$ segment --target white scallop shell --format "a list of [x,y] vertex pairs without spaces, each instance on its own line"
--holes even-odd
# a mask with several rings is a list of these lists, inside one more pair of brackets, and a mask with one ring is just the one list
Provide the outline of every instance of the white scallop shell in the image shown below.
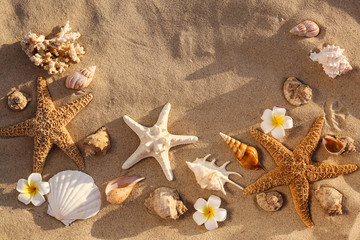
[[73,74],[67,77],[66,82],[66,86],[67,88],[76,89],[82,89],[87,87],[91,82],[93,78],[96,68],[96,66],[90,66],[92,67],[82,69],[81,71],[73,73]]
[[243,187],[230,180],[228,177],[231,174],[235,174],[241,177],[241,174],[234,172],[230,172],[226,171],[226,167],[231,161],[225,162],[222,166],[218,167],[215,163],[216,160],[214,159],[210,162],[205,160],[212,154],[208,154],[203,158],[196,158],[196,160],[192,162],[186,162],[189,168],[194,172],[197,182],[201,187],[203,189],[222,191],[225,196],[226,194],[224,187],[224,183],[228,182],[243,190]]
[[321,49],[319,53],[311,53],[310,57],[312,61],[316,61],[322,64],[324,70],[326,74],[332,78],[334,78],[343,74],[344,74],[349,71],[353,69],[352,68],[346,57],[346,56],[343,55],[344,50],[337,46],[333,45],[329,45]]
[[50,193],[47,195],[49,204],[47,213],[64,223],[67,226],[77,219],[86,219],[95,215],[99,212],[101,205],[101,196],[98,187],[96,186],[92,177],[82,172],[78,171],[67,170],[58,173],[49,180],[50,188]]

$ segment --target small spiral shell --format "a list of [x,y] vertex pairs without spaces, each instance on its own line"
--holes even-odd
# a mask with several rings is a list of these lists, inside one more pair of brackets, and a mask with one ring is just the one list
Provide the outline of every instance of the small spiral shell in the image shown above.
[[66,83],[66,87],[68,88],[75,89],[79,90],[87,87],[91,82],[93,78],[96,68],[96,66],[90,66],[92,67],[82,69],[81,71],[77,72],[76,72],[68,77],[67,76]]
[[290,34],[291,32],[292,34],[304,37],[309,37],[307,38],[315,37],[319,34],[320,30],[318,25],[314,22],[310,20],[305,20],[290,30]]

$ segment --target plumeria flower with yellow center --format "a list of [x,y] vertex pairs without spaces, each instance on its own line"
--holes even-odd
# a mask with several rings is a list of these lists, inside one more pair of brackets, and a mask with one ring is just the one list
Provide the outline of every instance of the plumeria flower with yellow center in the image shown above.
[[285,129],[289,129],[293,127],[293,120],[290,116],[285,116],[286,110],[287,109],[283,108],[274,107],[273,110],[267,109],[264,112],[261,118],[264,121],[261,123],[261,127],[264,132],[267,133],[271,132],[272,136],[275,138],[279,139],[284,137],[285,135]]
[[217,222],[220,222],[225,220],[227,215],[227,211],[223,208],[219,208],[221,203],[221,199],[215,195],[211,195],[207,201],[202,198],[199,198],[194,205],[194,207],[197,211],[193,214],[193,218],[195,222],[199,225],[201,225],[205,223],[205,226],[207,230],[212,230],[218,228],[218,226]]
[[50,190],[49,183],[47,182],[42,182],[42,179],[41,174],[37,173],[32,173],[28,178],[28,180],[22,179],[19,180],[17,184],[16,190],[21,193],[18,196],[18,200],[22,202],[27,205],[31,202],[34,206],[39,206],[46,201],[43,195],[47,194]]

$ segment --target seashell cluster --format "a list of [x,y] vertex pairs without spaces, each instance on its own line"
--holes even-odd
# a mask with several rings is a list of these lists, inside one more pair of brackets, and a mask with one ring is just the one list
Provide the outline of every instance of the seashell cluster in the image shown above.
[[62,222],[67,226],[77,219],[86,219],[96,215],[99,211],[101,206],[101,196],[98,187],[96,186],[92,177],[82,172],[78,171],[67,170],[58,173],[49,179],[50,189],[50,193],[47,195],[49,204],[47,213]]
[[220,134],[225,141],[228,145],[234,152],[235,153],[239,163],[244,167],[248,169],[254,170],[258,170],[260,168],[264,170],[263,166],[259,163],[257,150],[253,147],[245,144],[227,135],[220,132]]
[[113,180],[108,183],[105,189],[106,198],[109,203],[114,204],[120,204],[126,200],[132,191],[136,184],[144,179],[143,177],[135,176],[123,176],[125,177],[120,177]]
[[106,127],[102,127],[95,133],[86,137],[84,141],[83,142],[83,147],[85,154],[86,158],[87,157],[94,155],[105,155],[107,152],[111,147],[110,138],[108,133]]
[[330,135],[326,135],[323,139],[322,142],[325,148],[330,154],[338,155],[348,152],[346,153],[354,152],[356,151],[353,138],[347,137],[339,137]]
[[13,91],[8,97],[8,104],[9,108],[15,111],[21,111],[26,108],[27,105],[30,100],[25,94],[17,90]]
[[315,191],[315,195],[316,199],[320,202],[321,206],[326,210],[329,215],[341,215],[342,213],[342,199],[343,195],[338,191],[334,188],[330,187],[321,187]]
[[226,162],[219,168],[215,163],[216,160],[214,158],[212,162],[206,161],[210,154],[209,154],[202,158],[196,158],[196,160],[192,162],[186,162],[189,168],[194,172],[197,182],[201,187],[203,189],[222,191],[223,194],[226,195],[226,192],[224,188],[225,183],[228,182],[243,190],[243,187],[230,180],[228,177],[231,174],[235,174],[241,177],[241,174],[234,172],[230,172],[226,171],[226,167],[231,161]]
[[263,210],[273,212],[273,211],[277,211],[282,207],[283,203],[283,198],[281,194],[279,192],[275,191],[271,191],[269,192],[263,192],[256,195],[256,199],[257,203]]
[[306,104],[311,100],[312,96],[312,89],[308,86],[304,84],[294,77],[289,77],[284,83],[283,87],[283,91],[285,99],[291,104],[295,106],[300,106]]
[[144,204],[149,211],[153,214],[155,213],[164,219],[171,219],[175,220],[177,219],[188,210],[184,204],[180,199],[179,193],[174,189],[166,187],[160,187],[150,194],[150,196],[145,200]]
[[73,74],[67,77],[66,82],[66,87],[69,88],[78,90],[86,88],[92,82],[93,78],[96,68],[96,66],[90,66],[92,67],[85,68],[78,72],[73,73]]
[[315,37],[319,34],[320,30],[319,26],[314,22],[310,20],[305,20],[290,30],[290,34],[291,33],[298,36],[312,38],[310,37]]
[[80,37],[80,33],[76,32],[70,32],[71,30],[68,20],[65,25],[57,35],[57,36],[51,39],[45,39],[44,35],[37,36],[39,35],[30,32],[25,35],[24,40],[21,41],[22,50],[27,54],[30,59],[36,66],[40,66],[44,68],[49,74],[55,74],[64,72],[70,63],[76,63],[80,62],[79,55],[85,54],[83,47],[76,43],[77,39]]
[[337,46],[333,45],[329,45],[321,49],[319,53],[315,53],[315,52],[310,55],[311,60],[316,61],[322,65],[325,72],[329,77],[334,78],[343,74],[344,74],[349,71],[353,69],[352,68],[347,59],[343,54],[344,50]]

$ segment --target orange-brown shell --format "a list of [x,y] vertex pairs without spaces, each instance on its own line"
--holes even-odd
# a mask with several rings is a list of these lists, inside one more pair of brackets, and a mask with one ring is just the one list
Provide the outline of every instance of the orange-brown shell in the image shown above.
[[136,176],[123,176],[125,177],[120,177],[113,180],[108,183],[105,189],[106,198],[109,203],[114,204],[120,204],[126,200],[135,186],[135,184],[144,179],[144,178]]

